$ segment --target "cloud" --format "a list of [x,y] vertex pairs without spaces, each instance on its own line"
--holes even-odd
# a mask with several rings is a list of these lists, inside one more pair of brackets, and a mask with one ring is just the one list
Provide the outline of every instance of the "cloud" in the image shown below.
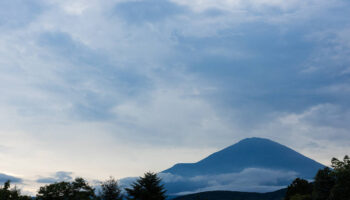
[[[326,164],[332,156],[342,156],[347,150],[349,112],[349,34],[350,22],[348,16],[349,2],[344,0],[298,1],[255,1],[197,0],[147,1],[81,0],[75,1],[54,0],[50,1],[0,2],[0,114],[0,135],[7,152],[0,151],[2,169],[11,169],[13,174],[24,174],[29,179],[35,174],[68,169],[93,179],[111,175],[118,177],[140,175],[146,169],[160,171],[178,162],[195,162],[199,157],[250,136],[268,137],[293,148]],[[35,163],[22,170],[23,165],[28,162]],[[54,176],[45,181],[51,181],[59,179]],[[100,161],[91,164],[91,158]]]
[[33,0],[23,2],[16,0],[12,1],[6,2],[1,2],[0,5],[2,9],[1,8],[0,17],[0,28],[3,32],[3,30],[7,30],[9,28],[22,28],[22,27],[27,25],[35,19],[42,12],[43,8],[40,4],[39,1]]
[[[294,179],[299,175],[295,172],[291,171],[279,171],[267,169],[251,168],[247,168],[238,173],[219,174],[215,175],[205,176],[185,177],[181,176],[173,175],[169,173],[160,173],[159,175],[162,179],[166,187],[171,194],[182,195],[186,194],[206,191],[221,190],[237,191],[258,192],[267,192],[276,190],[282,188],[286,186]],[[179,190],[177,186],[182,185],[181,189],[187,187],[187,191]]]
[[151,22],[155,22],[164,20],[169,17],[180,14],[184,12],[184,8],[167,0],[149,0],[145,1],[128,1],[122,2],[117,4],[114,11],[116,15],[120,16],[128,22],[133,24],[134,23]]
[[[281,171],[268,169],[254,168],[247,168],[237,173],[231,173],[211,175],[197,176],[188,177],[176,175],[169,173],[159,173],[158,175],[162,180],[169,195],[182,195],[206,191],[220,190],[254,192],[271,192],[285,187],[299,175],[295,172],[291,171]],[[121,187],[126,188],[130,187],[130,185],[138,179],[135,177],[128,177],[120,180]]]
[[[192,143],[193,140],[203,134],[207,135],[207,137],[216,137],[230,133],[230,128],[225,124],[223,124],[220,118],[212,108],[202,100],[191,97],[195,92],[191,88],[184,90],[179,90],[175,89],[171,90],[167,89],[160,89],[151,94],[152,98],[147,102],[132,101],[116,106],[113,110],[120,120],[119,121],[125,130],[133,133],[134,140],[147,141],[154,143],[161,143],[168,146],[175,146],[180,144],[178,143]],[[179,137],[183,139],[175,144],[172,142]],[[142,134],[142,130],[147,130],[148,133],[146,137]],[[214,130],[218,131],[216,135],[210,136],[210,135]],[[181,128],[186,127],[185,130]]]
[[48,177],[40,178],[36,180],[39,183],[52,183],[66,181],[71,181],[72,179],[72,174],[74,173],[70,172],[61,171],[57,172],[51,177]]
[[4,152],[8,150],[8,147],[3,145],[0,145],[0,152]]
[[14,176],[3,174],[5,173],[0,173],[0,183],[3,183],[9,180],[10,181],[13,183],[22,183],[22,179]]

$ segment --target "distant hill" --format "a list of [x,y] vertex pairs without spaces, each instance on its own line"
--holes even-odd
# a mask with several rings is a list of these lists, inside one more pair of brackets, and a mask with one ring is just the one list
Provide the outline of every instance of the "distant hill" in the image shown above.
[[214,191],[204,192],[187,195],[182,196],[174,198],[173,200],[281,200],[285,197],[286,189],[282,189],[274,192],[263,193],[245,192],[224,191]]

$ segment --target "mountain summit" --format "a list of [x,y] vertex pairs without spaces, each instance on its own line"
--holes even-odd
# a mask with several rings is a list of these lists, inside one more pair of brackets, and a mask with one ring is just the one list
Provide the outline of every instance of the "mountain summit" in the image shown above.
[[180,163],[160,173],[167,189],[170,194],[184,194],[188,193],[215,190],[251,191],[256,192],[267,192],[282,188],[289,184],[294,178],[298,177],[306,179],[313,179],[317,171],[325,166],[283,145],[268,139],[254,137],[245,139],[237,143],[222,150],[212,154],[196,163]]

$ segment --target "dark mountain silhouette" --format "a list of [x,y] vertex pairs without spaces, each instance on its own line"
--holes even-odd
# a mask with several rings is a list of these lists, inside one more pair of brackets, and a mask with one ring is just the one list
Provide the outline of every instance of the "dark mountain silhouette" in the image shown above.
[[[162,179],[169,196],[195,193],[199,192],[221,190],[249,192],[269,192],[284,188],[292,182],[297,177],[311,180],[319,169],[325,168],[325,166],[285,146],[268,139],[258,138],[248,138],[213,154],[195,163],[183,163],[177,164],[172,167],[161,172],[159,174]],[[127,185],[134,179],[132,178],[121,179],[122,185]]]
[[313,179],[317,171],[325,167],[321,164],[285,146],[268,139],[258,138],[248,138],[213,154],[195,163],[182,163],[178,164],[160,173],[165,175],[163,179],[169,194],[185,194],[204,191],[223,190],[258,192],[269,192],[286,187],[294,178],[298,177],[306,179]]
[[268,139],[258,138],[247,138],[235,144],[215,153],[196,163],[183,163],[177,164],[170,168],[162,172],[165,173],[169,173],[184,176],[188,176],[209,175],[239,172],[247,168],[258,168],[298,172],[297,173],[302,177],[308,179],[312,179],[318,170],[325,167],[323,165],[285,146]]
[[245,192],[224,191],[214,191],[204,192],[186,195],[177,197],[172,200],[194,200],[198,199],[209,200],[280,200],[284,198],[286,191],[286,189],[282,189],[274,192],[263,193]]

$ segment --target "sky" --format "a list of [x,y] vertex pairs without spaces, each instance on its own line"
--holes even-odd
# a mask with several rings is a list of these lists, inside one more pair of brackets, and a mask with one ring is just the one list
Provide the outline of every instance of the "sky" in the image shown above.
[[262,137],[272,139],[328,166],[332,157],[342,157],[350,152],[350,4],[349,0],[190,0],[25,0],[0,0],[0,183],[12,176],[13,181],[27,192],[35,192],[40,184],[81,176],[90,180],[103,180],[111,176],[118,178],[142,175],[146,171],[162,171],[179,162],[195,162],[212,153],[248,137]]

